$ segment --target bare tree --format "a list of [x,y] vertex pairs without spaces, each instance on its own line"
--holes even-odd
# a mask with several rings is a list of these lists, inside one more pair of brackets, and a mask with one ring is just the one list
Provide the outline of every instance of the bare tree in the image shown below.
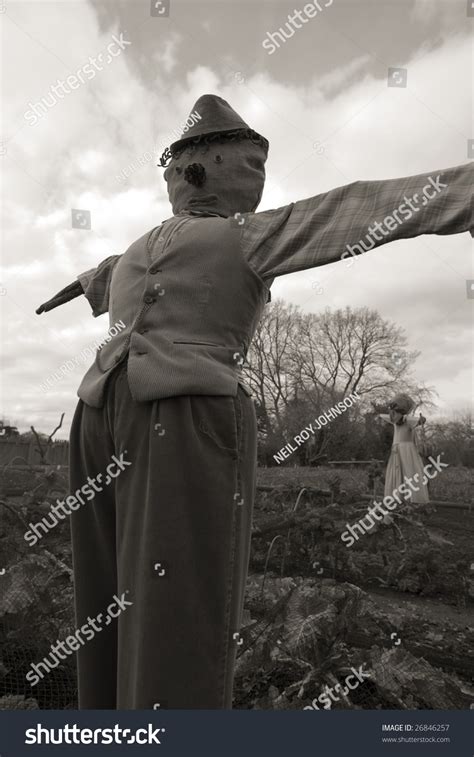
[[406,385],[411,365],[420,353],[407,351],[407,340],[401,328],[383,319],[376,311],[366,308],[346,309],[333,311],[328,309],[321,314],[309,314],[301,318],[301,332],[298,337],[298,351],[295,358],[302,384],[310,393],[316,391],[318,400],[323,389],[324,396],[334,398],[356,392],[361,395],[381,396]]
[[262,415],[270,427],[272,419],[281,428],[281,412],[288,406],[293,390],[290,358],[294,348],[293,343],[297,337],[299,317],[297,308],[292,305],[286,305],[282,300],[278,300],[265,311],[259,324],[248,355],[248,362],[244,370],[246,378],[256,398]]

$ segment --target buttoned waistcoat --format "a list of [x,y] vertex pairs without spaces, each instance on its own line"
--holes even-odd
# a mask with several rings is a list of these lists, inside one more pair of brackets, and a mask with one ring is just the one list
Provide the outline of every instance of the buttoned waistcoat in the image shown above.
[[124,322],[125,326],[97,352],[94,363],[85,375],[78,391],[79,397],[88,405],[99,408],[103,403],[105,386],[111,370],[128,355],[128,379],[132,396],[136,401],[146,401],[179,395],[236,395],[243,362],[269,294],[268,288],[260,277],[249,265],[242,253],[238,224],[233,218],[187,217],[173,219],[138,239],[116,261],[110,279],[109,304],[110,323]]

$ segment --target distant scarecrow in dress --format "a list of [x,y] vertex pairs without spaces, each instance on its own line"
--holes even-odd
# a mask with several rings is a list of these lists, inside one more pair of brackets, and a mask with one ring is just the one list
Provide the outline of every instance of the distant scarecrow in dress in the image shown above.
[[[410,417],[409,415],[415,403],[407,394],[398,394],[389,405],[389,414],[380,414],[381,418],[393,425],[394,432],[393,443],[386,471],[384,496],[394,497],[394,492],[413,503],[429,503],[429,496],[427,482],[427,477],[424,473],[422,459],[416,446],[415,435],[415,428],[425,425],[426,419],[420,414],[419,418]],[[411,486],[406,482],[411,481]]]

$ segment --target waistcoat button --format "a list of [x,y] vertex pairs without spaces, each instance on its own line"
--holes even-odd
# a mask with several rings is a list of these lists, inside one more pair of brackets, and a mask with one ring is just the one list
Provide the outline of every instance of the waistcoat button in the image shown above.
[[144,297],[144,301],[146,304],[150,304],[154,302],[155,302],[155,300],[152,296],[148,295]]

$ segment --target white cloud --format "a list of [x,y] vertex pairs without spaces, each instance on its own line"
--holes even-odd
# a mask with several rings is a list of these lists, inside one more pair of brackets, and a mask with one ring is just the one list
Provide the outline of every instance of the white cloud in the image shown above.
[[153,54],[152,58],[158,69],[162,68],[166,74],[170,74],[178,63],[178,49],[182,41],[182,35],[175,33],[171,33],[162,47],[160,46]]

